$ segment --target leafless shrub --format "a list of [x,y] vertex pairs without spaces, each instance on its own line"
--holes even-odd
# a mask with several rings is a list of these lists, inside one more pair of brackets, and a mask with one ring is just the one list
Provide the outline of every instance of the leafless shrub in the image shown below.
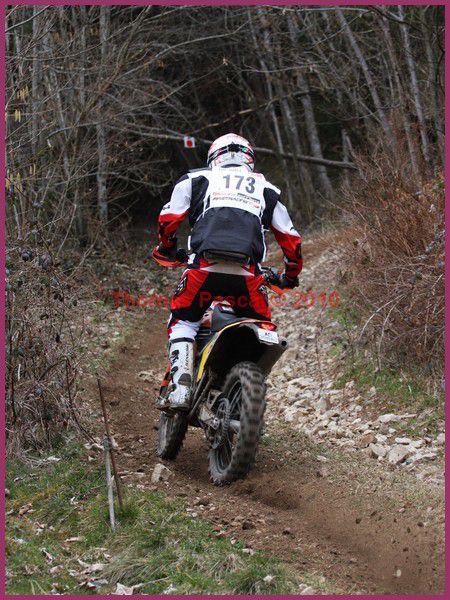
[[19,449],[40,449],[52,446],[63,438],[70,423],[83,427],[78,416],[76,406],[77,392],[76,379],[79,360],[82,354],[84,326],[82,315],[77,308],[77,290],[74,282],[64,275],[64,263],[55,263],[51,253],[38,253],[26,246],[9,251],[7,258],[7,319],[6,330],[8,357],[7,364],[7,418],[8,450],[13,453]]
[[345,211],[351,227],[346,230],[344,245],[346,261],[344,279],[348,279],[353,300],[365,318],[359,334],[360,340],[370,340],[375,344],[379,362],[394,352],[396,358],[411,359],[430,369],[441,367],[443,355],[444,313],[444,200],[443,178],[441,173],[420,183],[409,175],[405,155],[401,150],[391,156],[380,147],[369,159],[358,159],[362,180],[354,181],[344,190],[346,199]]

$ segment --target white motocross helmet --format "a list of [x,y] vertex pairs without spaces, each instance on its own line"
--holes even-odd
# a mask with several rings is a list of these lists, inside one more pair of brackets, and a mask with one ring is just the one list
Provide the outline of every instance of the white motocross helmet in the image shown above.
[[253,149],[249,142],[244,138],[233,133],[229,133],[220,137],[213,142],[208,151],[207,162],[208,167],[214,166],[219,167],[234,165],[246,165],[252,172],[254,169],[254,154]]

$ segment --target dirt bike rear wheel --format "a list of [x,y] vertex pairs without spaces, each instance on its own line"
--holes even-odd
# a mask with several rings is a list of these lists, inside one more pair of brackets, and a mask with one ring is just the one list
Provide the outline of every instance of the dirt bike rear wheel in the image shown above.
[[239,433],[230,430],[226,440],[219,447],[209,449],[209,473],[214,484],[219,485],[231,482],[246,476],[254,464],[262,427],[265,407],[265,394],[266,388],[262,371],[257,365],[251,362],[241,362],[233,367],[227,377],[221,393],[231,402],[231,420],[240,420]]
[[161,411],[158,430],[156,453],[160,458],[170,460],[175,459],[181,449],[188,427],[187,415],[183,413],[168,414]]

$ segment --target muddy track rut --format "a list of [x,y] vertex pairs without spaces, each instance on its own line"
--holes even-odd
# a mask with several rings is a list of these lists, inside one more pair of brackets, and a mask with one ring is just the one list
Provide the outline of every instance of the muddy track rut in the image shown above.
[[[367,471],[362,482],[354,465],[339,464],[340,477],[333,478],[333,463],[322,465],[298,435],[291,434],[286,427],[270,432],[276,443],[262,446],[253,472],[245,480],[220,489],[210,484],[207,468],[207,447],[201,430],[190,429],[177,461],[166,462],[173,475],[158,487],[170,497],[183,497],[194,512],[210,521],[218,533],[241,540],[250,548],[269,551],[298,570],[324,576],[341,593],[437,594],[443,592],[444,578],[442,523],[440,518],[431,521],[426,508],[421,509],[408,499],[408,492],[394,504],[377,469],[367,485]],[[139,329],[126,339],[105,384],[105,395],[109,402],[113,431],[119,445],[118,460],[125,481],[153,488],[150,480],[154,465],[160,461],[154,453],[159,413],[154,404],[159,386],[159,379],[166,363],[165,311],[153,311],[141,320]],[[143,379],[138,375],[144,371],[155,374]]]

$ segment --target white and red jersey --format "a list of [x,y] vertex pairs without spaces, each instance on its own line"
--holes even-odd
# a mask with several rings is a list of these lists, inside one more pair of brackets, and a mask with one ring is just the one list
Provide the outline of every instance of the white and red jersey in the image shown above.
[[264,174],[251,172],[246,166],[209,167],[192,171],[185,175],[176,183],[170,200],[162,209],[158,220],[160,241],[167,247],[172,247],[176,242],[176,231],[181,222],[188,216],[191,227],[190,248],[199,260],[207,252],[232,252],[247,256],[251,264],[257,264],[264,259],[266,250],[265,239],[265,231],[271,229],[285,256],[285,273],[290,277],[296,277],[302,269],[301,237],[294,227],[286,208],[280,201],[280,190],[265,179]]

